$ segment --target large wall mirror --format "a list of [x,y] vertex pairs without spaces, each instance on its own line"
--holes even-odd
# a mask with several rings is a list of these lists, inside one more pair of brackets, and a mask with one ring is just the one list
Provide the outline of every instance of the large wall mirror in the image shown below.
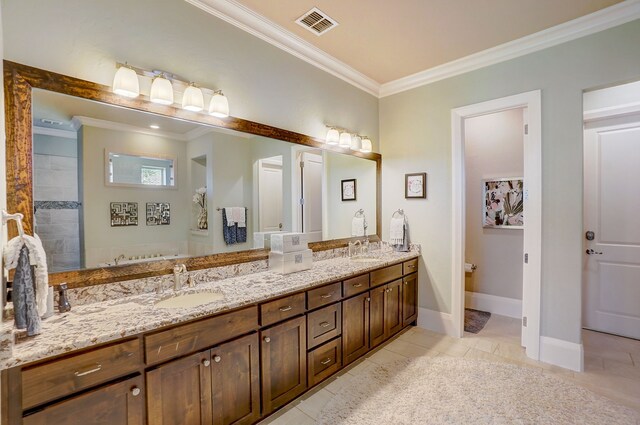
[[[140,99],[120,99],[106,87],[5,61],[5,84],[7,95],[8,207],[26,215],[27,228],[39,234],[47,253],[52,283],[67,281],[72,287],[167,273],[176,262],[184,262],[193,269],[265,258],[264,235],[276,231],[306,232],[314,250],[342,246],[353,236],[352,219],[358,210],[365,213],[368,236],[377,239],[380,224],[379,173],[381,160],[378,154],[352,154],[348,150],[332,149],[310,137],[234,118],[222,120],[169,107],[160,107]],[[345,180],[347,189],[355,181],[355,194],[345,197]]]

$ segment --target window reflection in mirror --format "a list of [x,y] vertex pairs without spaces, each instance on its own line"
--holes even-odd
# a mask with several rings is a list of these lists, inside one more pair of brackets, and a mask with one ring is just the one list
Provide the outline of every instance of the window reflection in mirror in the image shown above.
[[[264,247],[265,233],[277,231],[308,232],[311,241],[345,238],[352,235],[352,219],[357,210],[364,209],[369,226],[368,234],[375,234],[376,210],[376,162],[369,160],[276,140],[114,106],[42,90],[33,91],[33,133],[35,230],[43,241],[51,272],[129,264],[165,258],[171,259],[247,250]],[[233,238],[223,225],[225,209],[235,207],[245,208],[245,228],[233,228]],[[356,179],[357,199],[344,202],[341,195],[341,180]]]

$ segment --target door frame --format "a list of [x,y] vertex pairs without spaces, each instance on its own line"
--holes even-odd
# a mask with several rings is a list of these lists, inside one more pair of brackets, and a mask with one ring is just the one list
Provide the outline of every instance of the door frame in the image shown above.
[[453,109],[451,113],[452,121],[452,219],[453,223],[452,240],[452,318],[454,331],[459,338],[464,335],[465,276],[464,272],[465,254],[465,167],[464,144],[464,123],[465,119],[517,108],[526,108],[525,123],[528,127],[528,134],[525,134],[524,153],[524,170],[526,213],[526,225],[524,231],[524,252],[528,254],[528,263],[523,266],[523,322],[526,317],[526,326],[522,326],[522,341],[528,357],[538,360],[540,349],[541,282],[542,220],[542,176],[541,161],[542,157],[541,108],[541,90],[536,90]]

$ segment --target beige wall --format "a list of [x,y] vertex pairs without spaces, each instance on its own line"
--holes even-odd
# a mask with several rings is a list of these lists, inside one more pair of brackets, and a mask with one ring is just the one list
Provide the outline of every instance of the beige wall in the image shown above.
[[522,257],[523,251],[523,229],[483,228],[483,179],[492,178],[522,177],[524,173],[523,136],[523,109],[516,109],[467,119],[464,124],[466,212],[465,249],[466,261],[478,265],[476,272],[466,274],[466,290],[486,294],[509,298],[522,299],[523,269]]
[[[407,211],[411,225],[412,240],[423,245],[419,291],[419,307],[451,313],[452,204],[451,195],[451,112],[453,108],[538,89],[542,90],[542,269],[541,329],[542,335],[574,342],[581,342],[582,209],[582,90],[590,88],[620,82],[640,79],[640,19],[630,23],[548,49],[381,99],[380,104],[380,127],[383,161],[383,237],[388,236],[388,223],[394,208],[402,207]],[[428,171],[428,199],[424,201],[405,201],[401,190],[404,173]]]

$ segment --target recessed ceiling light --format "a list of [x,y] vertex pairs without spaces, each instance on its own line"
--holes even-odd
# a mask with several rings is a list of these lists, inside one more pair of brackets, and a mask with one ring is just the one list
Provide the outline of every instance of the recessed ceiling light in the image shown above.
[[159,129],[160,127],[160,126],[156,124],[153,124],[149,126],[150,128],[155,129]]

